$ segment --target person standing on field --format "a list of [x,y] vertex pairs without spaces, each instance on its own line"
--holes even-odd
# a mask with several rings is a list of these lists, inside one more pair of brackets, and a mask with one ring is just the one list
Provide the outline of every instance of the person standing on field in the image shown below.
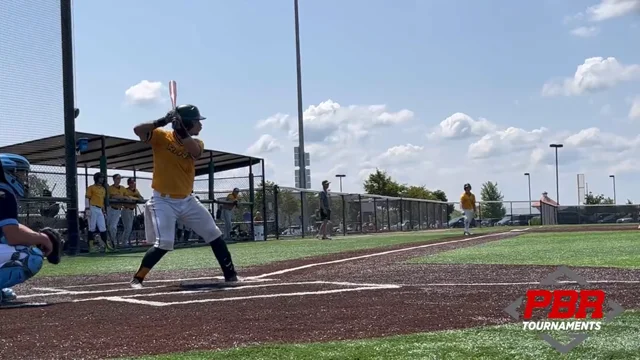
[[[323,191],[320,194],[320,218],[322,222],[319,229],[319,233],[317,237],[319,238],[331,240],[329,224],[330,222],[331,208],[331,204],[330,197],[328,193],[328,190],[330,183],[327,179],[322,182]],[[329,235],[326,234],[329,233]]]
[[469,228],[471,223],[475,217],[475,213],[477,212],[476,201],[475,195],[471,191],[471,185],[467,182],[464,186],[464,191],[460,199],[461,208],[462,208],[464,216],[464,235],[471,235]]

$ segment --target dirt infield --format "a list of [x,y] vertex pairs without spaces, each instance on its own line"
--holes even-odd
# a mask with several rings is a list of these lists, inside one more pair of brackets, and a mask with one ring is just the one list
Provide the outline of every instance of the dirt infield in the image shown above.
[[[206,271],[157,272],[151,274],[144,290],[134,290],[127,287],[128,274],[83,277],[39,278],[16,289],[30,305],[0,310],[3,321],[0,339],[0,359],[92,359],[205,349],[212,349],[271,342],[309,342],[363,338],[506,323],[513,320],[502,310],[556,268],[550,267],[479,265],[426,265],[404,264],[405,259],[517,236],[517,232],[444,240],[440,243],[410,244],[280,262],[241,270],[247,281],[231,286],[222,285],[218,268]],[[597,284],[626,309],[640,307],[640,272],[620,269],[572,268],[590,281],[603,281]]]

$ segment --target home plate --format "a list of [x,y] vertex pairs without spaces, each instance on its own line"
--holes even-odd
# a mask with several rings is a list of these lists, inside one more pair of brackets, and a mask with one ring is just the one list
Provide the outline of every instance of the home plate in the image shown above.
[[250,285],[251,284],[268,282],[269,281],[274,281],[271,279],[259,279],[245,278],[240,281],[236,282],[226,282],[222,281],[206,282],[190,282],[184,281],[179,284],[179,287],[189,290],[212,290],[219,289],[232,288]]

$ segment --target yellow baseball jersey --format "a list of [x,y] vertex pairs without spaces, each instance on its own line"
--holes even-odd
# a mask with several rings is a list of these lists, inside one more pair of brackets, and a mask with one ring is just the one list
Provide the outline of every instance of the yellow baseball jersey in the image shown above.
[[[157,191],[163,194],[182,197],[186,197],[192,194],[195,176],[195,160],[184,146],[175,137],[173,131],[165,130],[161,128],[157,128],[152,131],[151,137],[148,142],[152,146],[154,164],[153,169],[152,188]],[[203,151],[205,146],[201,140],[195,139],[199,144]]]
[[106,195],[106,189],[102,186],[93,184],[89,186],[86,191],[85,197],[88,199],[91,206],[96,206],[104,209],[104,202]]
[[118,196],[125,196],[125,192],[126,188],[125,187],[121,185],[117,186],[113,185],[110,185],[108,190],[109,197]]
[[[124,193],[125,196],[139,198],[137,199],[142,199],[142,197],[138,189],[132,190],[128,189],[130,188],[125,188]],[[128,204],[123,204],[123,207],[129,209],[134,209],[136,206],[136,204],[130,204],[126,203]]]
[[464,192],[463,193],[460,198],[460,202],[462,210],[473,210],[476,202],[475,195],[472,193],[466,194],[468,193]]

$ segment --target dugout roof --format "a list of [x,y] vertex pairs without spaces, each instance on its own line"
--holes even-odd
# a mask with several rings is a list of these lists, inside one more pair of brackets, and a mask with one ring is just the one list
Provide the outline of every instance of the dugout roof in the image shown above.
[[[99,168],[102,151],[102,140],[104,137],[104,147],[107,160],[107,169],[148,172],[152,172],[153,166],[153,159],[150,145],[137,140],[80,132],[76,132],[76,139],[84,138],[88,139],[88,149],[77,157],[77,167]],[[0,148],[0,153],[14,153],[26,157],[32,165],[57,166],[65,166],[65,135],[58,135],[11,145]],[[211,158],[214,163],[214,172],[221,172],[255,165],[260,163],[262,159],[243,155],[224,152],[215,150],[205,149],[201,158],[196,161],[196,176],[208,174],[208,165]]]

